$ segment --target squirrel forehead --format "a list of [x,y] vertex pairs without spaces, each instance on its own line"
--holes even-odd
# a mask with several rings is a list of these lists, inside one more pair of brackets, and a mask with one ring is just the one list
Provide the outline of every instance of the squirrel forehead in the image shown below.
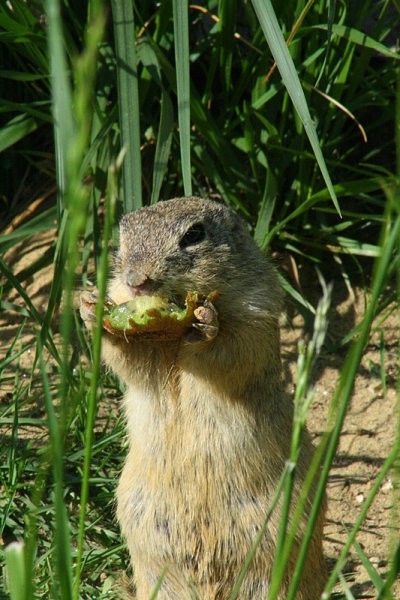
[[159,246],[160,238],[169,238],[171,241],[185,232],[186,228],[197,222],[209,223],[217,231],[228,232],[238,227],[242,227],[239,217],[230,209],[223,205],[210,200],[192,197],[193,198],[178,198],[161,202],[126,214],[120,221],[121,246],[134,244],[145,245],[155,243]]

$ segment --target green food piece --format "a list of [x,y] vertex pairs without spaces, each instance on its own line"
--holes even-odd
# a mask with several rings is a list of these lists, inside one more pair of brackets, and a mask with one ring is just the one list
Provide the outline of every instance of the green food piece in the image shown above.
[[105,311],[105,317],[110,324],[112,328],[123,330],[127,330],[136,326],[141,327],[145,327],[154,322],[171,319],[178,321],[182,321],[188,315],[189,307],[182,308],[173,303],[166,303],[162,306],[152,307],[145,310],[141,310],[137,308],[133,300],[124,304],[118,305],[112,305],[109,309]]
[[185,304],[183,308],[165,298],[154,296],[139,296],[126,303],[118,305],[114,304],[107,304],[104,309],[103,324],[104,329],[115,335],[126,338],[140,335],[150,339],[173,339],[178,338],[184,334],[196,319],[194,310],[206,301],[210,302],[216,297],[217,293],[212,291],[207,297],[197,292],[188,292],[186,297]]

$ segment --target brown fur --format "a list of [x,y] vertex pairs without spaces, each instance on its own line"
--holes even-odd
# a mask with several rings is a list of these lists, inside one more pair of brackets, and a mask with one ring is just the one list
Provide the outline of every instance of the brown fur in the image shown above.
[[[161,574],[165,576],[158,598],[162,600],[184,600],[198,597],[204,600],[227,600],[268,509],[289,452],[293,405],[282,391],[278,320],[281,309],[281,292],[275,272],[265,255],[259,250],[239,218],[229,209],[217,203],[196,198],[170,200],[129,214],[122,219],[120,249],[116,273],[109,286],[109,294],[116,303],[127,301],[139,286],[168,297],[185,294],[186,290],[197,290],[206,294],[218,288],[220,295],[215,301],[219,324],[218,334],[211,339],[184,339],[172,342],[126,341],[105,333],[103,343],[104,360],[126,383],[125,407],[130,448],[117,490],[117,514],[132,558],[138,600],[147,600]],[[238,597],[242,600],[267,599],[279,521],[279,508],[273,512],[266,532],[243,583]],[[297,596],[298,600],[316,600],[321,593],[326,575],[321,546],[323,514],[318,522]],[[305,436],[303,452],[296,470],[295,496],[304,478],[312,453],[310,440]],[[204,223],[206,239],[185,248],[180,247],[181,237],[195,223]],[[285,600],[291,567],[278,597]]]

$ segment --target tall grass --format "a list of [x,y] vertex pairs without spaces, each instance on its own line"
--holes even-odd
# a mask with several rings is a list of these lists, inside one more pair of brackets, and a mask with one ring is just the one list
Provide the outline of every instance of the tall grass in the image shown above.
[[[109,15],[100,1],[61,5],[58,0],[32,3],[16,0],[0,6],[0,51],[5,59],[0,76],[10,84],[0,108],[2,212],[23,210],[13,196],[23,173],[38,173],[25,191],[34,194],[37,180],[57,178],[58,202],[0,239],[3,252],[57,221],[57,238],[44,259],[16,276],[2,259],[0,265],[4,279],[1,310],[17,311],[25,318],[0,365],[0,375],[7,384],[6,366],[14,365],[13,401],[2,409],[1,422],[12,429],[1,474],[3,516],[0,523],[5,541],[10,537],[23,543],[5,547],[7,590],[12,600],[41,597],[75,599],[82,597],[118,598],[117,573],[128,561],[112,516],[114,485],[122,462],[123,425],[113,412],[103,421],[95,418],[102,391],[111,399],[122,394],[118,381],[100,370],[100,328],[90,348],[75,315],[73,292],[79,271],[84,286],[91,277],[90,266],[93,262],[101,295],[105,294],[109,245],[118,213],[164,198],[190,193],[221,196],[244,216],[261,248],[292,255],[294,262],[310,261],[328,273],[335,265],[346,280],[374,263],[369,305],[353,339],[332,404],[329,421],[305,487],[322,468],[317,493],[289,595],[293,599],[315,518],[320,505],[362,354],[368,341],[373,320],[385,305],[384,295],[398,273],[400,228],[399,169],[400,143],[392,108],[399,103],[397,55],[386,40],[399,15],[388,15],[388,2],[375,14],[375,3],[357,0],[347,6],[321,0],[276,6],[276,17],[270,2],[207,2],[200,6],[179,2],[152,4],[113,1]],[[303,299],[283,274],[282,283],[305,316],[315,311],[317,320],[311,343],[300,352],[295,422],[290,467],[283,473],[281,490],[288,511],[292,477],[311,396],[310,381],[312,363],[319,349],[326,318],[327,296],[322,314]],[[385,474],[399,463],[400,433],[330,575],[324,596],[328,599]],[[289,529],[282,523],[269,599],[276,598],[304,501],[304,493]],[[46,312],[38,312],[23,285],[47,260],[55,269]],[[370,574],[379,598],[391,598],[391,585],[400,568],[398,541],[392,547],[386,583],[371,566]],[[20,338],[28,320],[35,325],[34,360],[28,383],[22,378]],[[45,437],[40,445],[20,437],[23,425],[35,426]],[[22,309],[7,301],[6,294],[15,287],[26,305]],[[35,399],[45,407],[38,417],[30,414]],[[91,372],[80,358],[82,351],[91,359]],[[53,321],[62,301],[60,326]],[[240,578],[231,598],[240,597]],[[342,593],[351,598],[344,580]],[[54,132],[54,151],[49,141]]]

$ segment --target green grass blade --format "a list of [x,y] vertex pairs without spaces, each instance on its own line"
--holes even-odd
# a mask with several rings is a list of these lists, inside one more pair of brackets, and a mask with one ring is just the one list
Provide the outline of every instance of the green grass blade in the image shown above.
[[392,595],[391,590],[393,584],[398,577],[400,572],[400,542],[399,542],[393,556],[392,563],[389,571],[384,585],[377,596],[375,600],[395,600],[394,596]]
[[163,180],[170,156],[170,152],[174,127],[174,114],[172,102],[168,92],[164,85],[158,57],[151,43],[147,40],[142,40],[137,49],[138,58],[146,68],[152,78],[160,88],[161,92],[161,105],[153,167],[152,191],[150,202],[152,205],[158,201]]
[[46,5],[48,24],[48,46],[50,62],[52,97],[54,124],[55,148],[57,171],[58,197],[58,209],[60,217],[62,210],[63,198],[67,185],[67,165],[69,145],[75,130],[75,126],[72,108],[72,94],[68,74],[68,70],[63,41],[63,31],[59,0],[47,0]]
[[218,8],[219,18],[219,29],[220,33],[219,38],[220,42],[219,53],[219,59],[221,71],[223,72],[224,77],[223,79],[225,95],[231,91],[232,85],[232,81],[231,79],[232,73],[233,53],[235,44],[235,40],[234,36],[235,32],[237,16],[237,2],[230,0],[220,0]]
[[188,5],[187,0],[173,0],[174,43],[176,68],[177,99],[178,101],[178,116],[182,170],[182,174],[185,196],[192,196],[191,165],[190,121],[190,77],[189,44]]
[[4,549],[5,562],[7,578],[8,589],[10,596],[10,600],[27,600],[26,587],[25,549],[24,544],[20,542],[13,542]]
[[26,350],[26,344],[18,350],[17,348],[13,354],[13,352],[17,345],[17,343],[24,329],[26,323],[26,319],[24,319],[20,326],[19,326],[14,339],[11,344],[4,358],[0,359],[0,382],[4,370],[6,366],[15,360],[19,358]]
[[[388,58],[399,60],[400,58],[400,54],[392,51],[386,46],[363,32],[348,26],[336,24],[333,24],[331,28],[332,29],[332,33],[349,41],[355,44],[374,51]],[[328,30],[328,26],[324,25],[318,25],[314,27],[316,28],[324,30]]]
[[395,109],[395,130],[394,132],[395,136],[396,158],[396,171],[397,177],[400,177],[400,70],[399,66],[396,70],[396,86]]
[[[305,427],[307,417],[314,395],[313,387],[310,383],[313,367],[322,347],[327,332],[327,316],[331,301],[332,286],[326,284],[320,275],[320,280],[323,290],[323,295],[318,305],[315,316],[312,339],[306,344],[301,340],[298,346],[298,357],[296,373],[296,390],[295,394],[293,427],[289,462],[293,467],[286,482],[282,506],[281,520],[278,535],[271,578],[271,583],[269,593],[269,600],[275,600],[279,592],[285,573],[288,557],[293,548],[294,538],[293,532],[298,528],[310,490],[309,485],[315,476],[316,462],[310,467],[304,488],[298,501],[294,516],[290,514],[295,467],[298,462],[301,450],[302,437]],[[288,524],[291,520],[291,529],[288,536]]]
[[85,450],[80,501],[81,506],[79,523],[78,544],[75,574],[75,599],[79,600],[79,593],[84,540],[85,536],[87,504],[89,497],[89,483],[91,468],[92,451],[100,374],[101,356],[102,317],[105,297],[106,293],[109,249],[109,243],[114,222],[117,197],[117,168],[113,164],[109,170],[109,193],[104,227],[103,246],[100,259],[98,275],[99,300],[96,310],[96,317],[97,325],[93,339],[93,368],[88,402],[85,435]]
[[37,121],[33,118],[23,114],[14,118],[4,125],[0,130],[0,152],[1,152],[13,145],[21,139],[36,130],[38,126]]
[[315,309],[311,303],[297,290],[295,288],[281,273],[278,273],[280,283],[282,287],[293,300],[296,304],[298,309],[308,321],[310,317],[315,314]]
[[41,231],[45,231],[54,228],[54,221],[56,213],[53,207],[41,213],[37,216],[32,218],[26,223],[22,225],[12,232],[0,235],[0,248],[2,253],[4,253],[9,249],[14,247],[18,242],[28,238],[30,235],[35,234]]
[[297,73],[288,49],[282,34],[274,11],[270,0],[252,0],[253,5],[259,21],[275,61],[282,77],[283,81],[302,122],[314,152],[317,161],[335,207],[339,215],[341,214],[340,209],[334,188],[323,157],[317,135]]
[[42,379],[44,403],[47,415],[50,440],[50,446],[51,460],[54,482],[55,528],[54,534],[55,540],[56,571],[57,575],[59,593],[61,600],[71,600],[73,596],[72,577],[72,551],[67,513],[64,501],[64,474],[63,459],[64,447],[63,438],[60,428],[60,424],[59,417],[56,413],[52,400],[49,381],[44,358],[43,347],[40,339],[40,335],[37,335],[37,344],[40,362],[40,367]]
[[327,20],[328,18],[327,29],[327,43],[323,63],[319,71],[318,77],[314,85],[318,87],[320,81],[325,71],[325,69],[328,59],[331,47],[332,41],[332,29],[333,21],[335,16],[336,8],[336,0],[328,0],[328,13]]
[[159,126],[155,154],[154,158],[153,177],[151,200],[151,204],[158,201],[163,180],[170,154],[172,139],[174,121],[173,120],[173,108],[171,100],[167,92],[163,88],[161,96],[161,109]]
[[64,242],[67,223],[69,216],[67,211],[64,211],[59,222],[58,236],[53,256],[53,263],[54,267],[48,299],[46,311],[42,324],[41,331],[41,335],[42,343],[44,343],[48,336],[56,307],[59,305],[62,291],[63,267],[65,263],[65,246]]
[[375,497],[386,477],[398,458],[400,447],[399,439],[389,454],[374,482],[374,484],[364,503],[356,521],[351,531],[347,537],[345,544],[331,572],[322,597],[325,600],[329,599],[332,588],[335,584],[340,572],[344,565],[349,551],[364,520],[367,515]]
[[114,32],[116,48],[120,124],[121,136],[121,147],[127,148],[123,174],[124,208],[126,212],[142,207],[142,175],[140,145],[140,114],[137,66],[137,55],[135,45],[135,36],[133,6],[132,2],[126,1],[113,0],[112,5]]
[[384,585],[384,581],[376,569],[372,564],[363,550],[360,544],[356,541],[354,541],[354,547],[359,558],[365,569],[368,574],[370,580],[374,585],[378,592],[379,593],[382,589]]
[[263,196],[258,214],[257,222],[254,233],[254,238],[257,243],[262,249],[266,249],[264,242],[269,232],[272,215],[274,210],[277,198],[277,190],[276,179],[272,172],[272,169],[268,168],[267,173],[266,182]]
[[[28,294],[20,282],[5,263],[1,257],[0,259],[0,270],[11,283],[18,292],[20,296],[24,301],[30,317],[36,324],[42,326],[43,324],[43,318],[37,310]],[[49,350],[54,358],[59,363],[61,362],[58,350],[55,345],[52,337],[47,335],[46,342],[46,346]]]
[[157,600],[158,594],[160,590],[168,570],[169,569],[165,568],[162,573],[157,582],[153,590],[149,599],[150,600]]
[[6,278],[10,281],[12,285],[18,292],[21,297],[25,303],[31,319],[32,319],[38,324],[42,324],[42,318],[37,310],[28,294],[21,284],[19,280],[13,273],[9,268],[0,256],[0,270]]
[[356,600],[353,595],[342,573],[340,573],[339,577],[341,582],[345,597],[346,600]]

